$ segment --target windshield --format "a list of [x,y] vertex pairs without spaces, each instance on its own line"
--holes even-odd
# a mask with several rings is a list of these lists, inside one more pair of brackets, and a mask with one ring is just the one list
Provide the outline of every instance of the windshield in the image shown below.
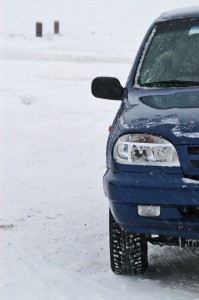
[[162,23],[155,26],[150,37],[144,52],[138,68],[136,80],[139,86],[159,87],[170,86],[199,86],[199,22],[198,18],[193,20],[180,20],[173,22]]

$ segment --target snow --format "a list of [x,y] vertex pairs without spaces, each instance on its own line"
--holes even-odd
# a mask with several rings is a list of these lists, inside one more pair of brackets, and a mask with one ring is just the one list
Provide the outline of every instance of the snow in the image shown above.
[[[121,300],[130,298],[149,299],[199,299],[198,274],[198,250],[151,246],[149,250],[149,270],[145,275],[137,277],[117,276],[110,272],[108,244],[108,203],[104,196],[102,185],[102,177],[105,171],[105,151],[108,129],[119,106],[120,102],[94,99],[90,91],[91,80],[96,76],[117,76],[124,85],[139,45],[150,23],[163,11],[188,5],[185,0],[176,0],[164,2],[157,0],[123,1],[73,0],[47,0],[0,0],[1,5],[0,48],[0,136],[1,140],[0,155],[1,159],[0,178],[1,201],[0,202],[0,300],[35,299],[99,300],[110,299]],[[35,21],[44,21],[44,38],[35,38]],[[52,23],[59,19],[61,34],[57,36],[52,35]],[[198,0],[189,0],[189,5],[197,5]]]
[[199,132],[185,133],[180,132],[182,131],[176,130],[175,127],[172,131],[174,135],[176,135],[178,137],[182,137],[195,138],[199,138]]
[[142,53],[142,56],[141,56],[137,70],[137,73],[135,79],[135,87],[139,88],[141,86],[138,83],[138,79],[140,76],[141,69],[145,55],[153,38],[156,32],[156,28],[154,28],[151,33],[145,45],[144,49]]
[[187,178],[182,178],[182,181],[187,184],[197,184],[198,186],[198,181],[196,180],[191,179]]

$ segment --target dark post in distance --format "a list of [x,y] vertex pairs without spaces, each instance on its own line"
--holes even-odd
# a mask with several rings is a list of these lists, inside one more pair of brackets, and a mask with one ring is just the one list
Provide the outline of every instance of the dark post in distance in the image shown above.
[[43,27],[41,22],[37,22],[36,25],[36,36],[38,37],[42,37],[42,32],[43,34],[42,30],[43,28],[41,27]]
[[55,21],[54,24],[54,34],[59,34],[59,21]]

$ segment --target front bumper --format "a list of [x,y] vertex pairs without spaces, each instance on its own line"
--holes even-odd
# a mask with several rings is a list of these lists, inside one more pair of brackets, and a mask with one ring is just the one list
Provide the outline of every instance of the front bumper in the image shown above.
[[[199,239],[199,182],[193,181],[186,182],[183,178],[182,174],[166,174],[123,172],[114,172],[113,170],[109,169],[104,176],[104,188],[105,194],[109,199],[111,210],[117,222],[128,231],[146,234],[152,234],[173,236],[186,238],[189,239]],[[137,207],[142,204],[143,205],[156,205],[161,207],[161,213],[159,217],[154,218],[140,217],[137,212]]]

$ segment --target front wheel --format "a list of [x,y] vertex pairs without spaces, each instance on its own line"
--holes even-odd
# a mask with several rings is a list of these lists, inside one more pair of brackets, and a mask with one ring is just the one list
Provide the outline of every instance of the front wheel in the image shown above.
[[129,275],[140,274],[144,273],[147,269],[148,265],[147,250],[148,250],[147,246],[147,242],[145,238],[141,235],[136,233],[136,234],[128,232],[119,225],[115,220],[110,210],[109,213],[109,223],[110,245],[110,255],[111,267],[112,271],[117,274],[124,275]]

